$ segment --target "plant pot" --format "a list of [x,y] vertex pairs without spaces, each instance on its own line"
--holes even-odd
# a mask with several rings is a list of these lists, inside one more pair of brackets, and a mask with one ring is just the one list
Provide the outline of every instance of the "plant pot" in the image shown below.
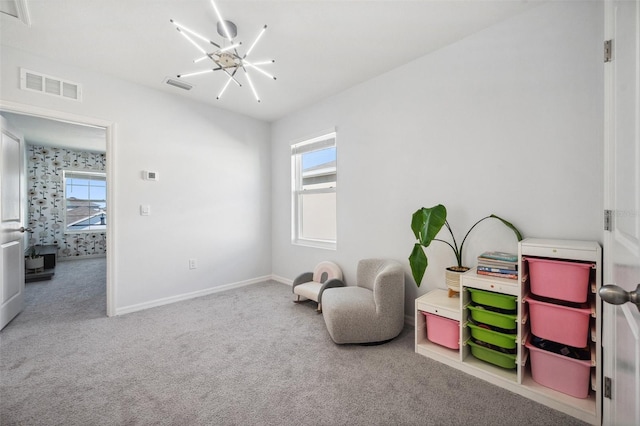
[[29,270],[33,270],[42,269],[44,268],[44,257],[42,256],[37,256],[39,257],[31,258],[29,257],[25,258],[25,268]]
[[467,272],[471,268],[454,266],[446,268],[445,275],[446,284],[449,290],[448,296],[451,297],[456,293],[460,293],[460,278],[463,273]]

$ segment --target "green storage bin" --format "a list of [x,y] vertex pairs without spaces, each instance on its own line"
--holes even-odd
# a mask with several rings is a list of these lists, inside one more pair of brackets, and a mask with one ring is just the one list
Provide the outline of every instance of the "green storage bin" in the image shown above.
[[466,324],[471,330],[471,336],[476,339],[505,349],[512,349],[516,348],[517,333],[513,334],[507,334],[487,329],[471,323]]
[[467,342],[470,346],[472,355],[481,360],[498,366],[507,369],[512,369],[516,368],[516,362],[517,354],[507,354],[496,351],[478,344],[469,339]]
[[479,306],[467,305],[471,313],[471,317],[474,321],[486,324],[508,330],[512,330],[516,329],[517,314],[504,314],[487,310]]
[[479,304],[492,307],[509,310],[517,310],[517,297],[515,296],[487,291],[471,288],[466,288],[471,294],[471,300],[476,303]]

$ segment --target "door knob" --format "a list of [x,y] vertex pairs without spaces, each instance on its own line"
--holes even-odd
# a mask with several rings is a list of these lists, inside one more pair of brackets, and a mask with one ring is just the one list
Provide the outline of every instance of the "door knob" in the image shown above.
[[34,231],[30,228],[20,227],[19,230],[19,232],[23,233],[26,232],[31,233]]
[[606,302],[612,304],[619,305],[628,302],[634,303],[640,312],[640,284],[638,284],[637,288],[633,291],[628,292],[618,286],[614,285],[606,285],[601,287],[598,292],[601,298]]

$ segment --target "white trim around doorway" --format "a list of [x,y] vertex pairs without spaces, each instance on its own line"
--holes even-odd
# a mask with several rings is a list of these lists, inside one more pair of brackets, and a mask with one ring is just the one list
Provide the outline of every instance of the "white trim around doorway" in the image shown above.
[[116,276],[117,272],[115,250],[116,227],[115,212],[117,201],[115,187],[116,180],[114,163],[116,147],[116,124],[109,121],[39,107],[7,101],[0,99],[0,111],[15,113],[84,125],[89,125],[106,128],[106,159],[107,181],[107,197],[109,201],[107,207],[107,214],[109,218],[109,225],[107,229],[107,251],[106,274],[106,306],[107,316],[116,316],[116,311],[117,289],[114,283],[118,283]]

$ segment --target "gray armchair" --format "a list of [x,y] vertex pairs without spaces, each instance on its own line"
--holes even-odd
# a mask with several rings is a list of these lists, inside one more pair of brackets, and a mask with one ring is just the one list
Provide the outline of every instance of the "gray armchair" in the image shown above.
[[326,289],[323,295],[323,316],[330,335],[334,342],[338,344],[351,343],[366,343],[383,342],[394,338],[402,331],[404,324],[404,297],[405,289],[403,268],[398,262],[382,259],[365,259],[358,262],[356,286]]
[[297,297],[294,302],[300,302],[309,299],[317,302],[317,311],[322,313],[322,299],[323,293],[327,288],[340,287],[344,286],[342,279],[342,272],[338,265],[332,262],[326,261],[322,261],[314,268],[314,272],[306,272],[300,275],[293,281],[292,290]]

